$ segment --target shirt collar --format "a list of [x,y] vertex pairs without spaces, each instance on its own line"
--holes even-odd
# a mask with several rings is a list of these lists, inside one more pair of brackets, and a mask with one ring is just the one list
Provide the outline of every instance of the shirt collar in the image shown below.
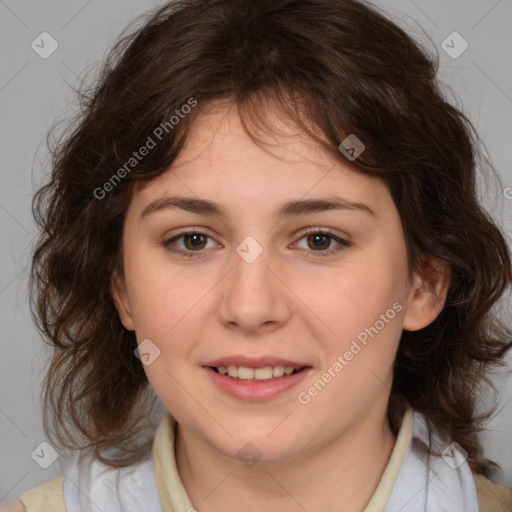
[[[166,411],[156,433],[154,444],[154,463],[156,484],[163,511],[184,511],[193,510],[190,500],[179,476],[176,463],[174,445],[176,430],[176,420]],[[407,406],[397,438],[389,460],[379,483],[367,507],[364,512],[382,512],[390,496],[398,476],[412,438],[414,418],[412,407]]]

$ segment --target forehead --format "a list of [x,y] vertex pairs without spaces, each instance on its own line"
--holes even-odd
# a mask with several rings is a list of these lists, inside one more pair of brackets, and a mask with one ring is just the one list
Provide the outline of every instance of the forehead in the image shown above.
[[142,187],[137,189],[134,199],[140,208],[146,208],[149,203],[165,198],[168,194],[208,199],[225,205],[225,212],[229,214],[231,205],[236,205],[237,214],[247,210],[263,212],[282,204],[286,200],[314,198],[333,196],[342,197],[352,202],[371,205],[372,210],[394,208],[387,186],[383,181],[356,170],[341,156],[338,160],[316,141],[279,117],[270,115],[273,130],[257,132],[258,143],[247,133],[236,109],[218,107],[198,116],[189,134],[186,144],[170,168]]

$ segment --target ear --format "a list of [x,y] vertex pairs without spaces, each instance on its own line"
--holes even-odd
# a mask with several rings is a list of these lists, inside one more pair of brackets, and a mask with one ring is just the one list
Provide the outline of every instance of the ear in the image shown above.
[[430,254],[423,254],[421,275],[415,274],[413,285],[408,300],[406,313],[404,317],[403,330],[414,331],[424,328],[433,322],[441,312],[444,307],[451,280],[451,272],[448,264],[444,261]]
[[123,276],[121,271],[115,270],[112,275],[110,289],[114,304],[119,316],[121,322],[126,329],[133,331],[135,330],[133,318],[128,298],[124,276]]

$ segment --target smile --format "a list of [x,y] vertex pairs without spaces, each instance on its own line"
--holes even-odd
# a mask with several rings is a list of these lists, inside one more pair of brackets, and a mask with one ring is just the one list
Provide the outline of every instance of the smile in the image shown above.
[[273,399],[298,386],[314,369],[310,366],[297,367],[276,365],[251,368],[251,367],[231,365],[226,366],[221,365],[212,367],[208,366],[203,367],[215,388],[223,394],[243,401],[256,402]]
[[292,366],[284,366],[280,365],[274,366],[267,366],[255,368],[244,366],[228,365],[230,366],[222,366],[214,367],[213,370],[222,375],[226,375],[233,379],[248,381],[266,381],[297,373],[303,369],[302,367],[296,368]]

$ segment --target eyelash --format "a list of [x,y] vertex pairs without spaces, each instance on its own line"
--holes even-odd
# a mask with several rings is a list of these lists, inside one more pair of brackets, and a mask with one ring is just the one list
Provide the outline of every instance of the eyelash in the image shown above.
[[[318,229],[320,228],[310,228],[298,239],[300,240],[310,235],[317,234],[326,236],[339,243],[337,248],[326,251],[306,251],[309,253],[318,253],[317,255],[321,257],[326,257],[332,255],[349,247],[351,244],[347,241],[341,238],[329,231]],[[181,233],[178,235],[170,239],[163,242],[164,247],[171,252],[179,254],[185,257],[193,257],[200,256],[200,254],[203,250],[192,251],[188,250],[186,251],[172,247],[172,244],[181,238],[188,235],[201,235],[213,239],[211,236],[204,232],[194,230]]]

